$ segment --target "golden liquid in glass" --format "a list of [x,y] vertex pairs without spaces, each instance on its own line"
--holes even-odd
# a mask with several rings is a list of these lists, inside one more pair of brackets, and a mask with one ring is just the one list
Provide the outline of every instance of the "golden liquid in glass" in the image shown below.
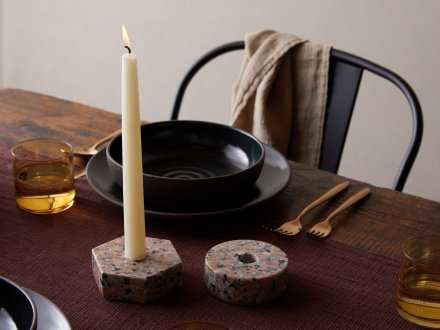
[[28,166],[19,170],[15,177],[16,201],[19,207],[31,213],[43,214],[47,214],[60,212],[72,206],[74,202],[75,192],[72,168],[63,163],[50,163],[46,164],[37,164]]
[[399,282],[399,286],[397,294],[397,311],[402,317],[411,322],[425,327],[436,328],[440,328],[440,275],[436,275],[422,270],[413,269],[409,274],[407,273]]

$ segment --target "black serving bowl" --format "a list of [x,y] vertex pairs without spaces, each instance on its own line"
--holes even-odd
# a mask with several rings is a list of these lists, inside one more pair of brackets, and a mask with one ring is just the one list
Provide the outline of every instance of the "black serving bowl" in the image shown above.
[[[168,207],[191,208],[202,203],[207,204],[218,203],[218,199],[226,200],[250,190],[259,176],[263,166],[265,153],[263,144],[252,135],[238,129],[225,125],[215,123],[196,121],[183,121],[179,120],[151,123],[141,126],[144,197],[146,202],[158,205],[167,205]],[[118,135],[108,144],[106,152],[109,168],[116,182],[122,187],[122,135]]]
[[37,310],[34,302],[28,293],[22,288],[14,282],[3,277],[0,277],[0,309],[4,308],[10,317],[6,317],[0,324],[1,329],[1,323],[11,321],[6,319],[11,318],[17,328],[20,329],[32,330],[37,328]]

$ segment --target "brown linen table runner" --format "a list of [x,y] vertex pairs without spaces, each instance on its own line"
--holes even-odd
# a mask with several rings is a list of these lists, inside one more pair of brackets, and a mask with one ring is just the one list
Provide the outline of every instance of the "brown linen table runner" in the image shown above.
[[[196,223],[189,220],[172,221],[168,219],[147,217],[147,236],[170,239],[182,258],[184,271],[184,284],[182,288],[153,303],[146,305],[108,301],[102,298],[94,281],[91,266],[91,248],[123,235],[123,209],[105,200],[92,189],[84,178],[76,182],[77,198],[74,206],[65,212],[48,216],[37,216],[20,211],[15,204],[10,154],[6,146],[0,144],[0,213],[0,275],[8,278],[47,297],[63,311],[74,329],[166,329],[172,325],[187,320],[207,320],[219,323],[234,329],[301,329],[308,328],[331,329],[378,328],[398,329],[413,328],[410,324],[400,318],[395,311],[395,290],[398,271],[398,262],[385,257],[341,244],[328,239],[322,240],[302,234],[292,238],[280,235],[262,228],[260,223],[251,223],[258,212],[251,210],[223,218],[204,219]],[[239,306],[227,304],[211,296],[205,288],[203,280],[205,254],[213,246],[224,241],[243,238],[266,241],[284,250],[289,258],[289,271],[288,290],[277,300],[268,304],[256,306]]]

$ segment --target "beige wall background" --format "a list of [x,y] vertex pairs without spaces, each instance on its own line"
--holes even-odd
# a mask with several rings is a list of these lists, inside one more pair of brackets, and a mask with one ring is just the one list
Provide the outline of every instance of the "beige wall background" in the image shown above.
[[[79,102],[120,113],[120,65],[122,52],[121,24],[126,23],[134,49],[138,55],[142,118],[153,121],[168,120],[177,86],[184,73],[195,59],[206,51],[224,42],[242,39],[246,33],[268,28],[296,34],[314,42],[325,43],[370,59],[397,72],[411,84],[419,97],[425,116],[425,133],[421,149],[404,191],[440,201],[440,155],[438,143],[440,139],[439,82],[440,40],[439,36],[440,2],[436,0],[294,0],[164,0],[158,1],[146,0],[110,1],[100,0],[52,1],[0,0],[1,19],[0,86],[25,89]],[[408,142],[411,119],[409,109],[397,90],[388,84],[367,75],[362,87],[350,130],[340,169],[340,174],[386,187],[390,186]],[[227,123],[229,119],[230,93],[240,67],[241,53],[237,52],[216,61],[199,76],[189,90],[182,109],[181,118],[209,120]]]

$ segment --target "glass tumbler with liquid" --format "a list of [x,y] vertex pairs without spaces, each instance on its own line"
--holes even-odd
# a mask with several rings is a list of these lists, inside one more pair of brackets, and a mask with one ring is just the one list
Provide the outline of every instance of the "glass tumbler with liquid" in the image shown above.
[[16,195],[16,203],[22,209],[29,212],[39,214],[46,214],[57,213],[67,209],[73,205],[75,196],[73,165],[73,150],[70,144],[62,140],[46,138],[41,138],[24,141],[17,144],[12,148],[14,175],[14,180]]
[[397,294],[397,311],[406,320],[421,326],[432,328],[440,328],[440,237],[416,237],[404,242],[402,249],[402,255]]

